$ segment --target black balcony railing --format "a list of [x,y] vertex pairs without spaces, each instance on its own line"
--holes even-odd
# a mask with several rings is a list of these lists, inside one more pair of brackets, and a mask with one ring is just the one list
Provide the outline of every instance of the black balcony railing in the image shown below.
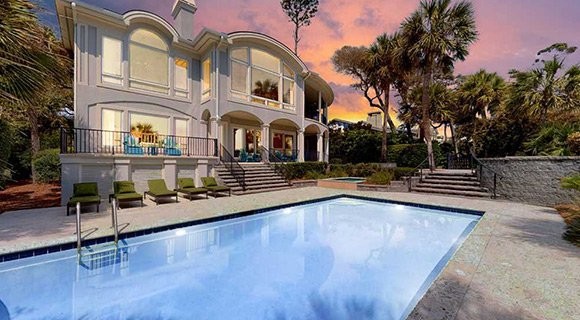
[[61,153],[66,154],[77,154],[82,153],[86,154],[137,155],[160,156],[181,156],[186,157],[201,156],[218,157],[217,139],[211,138],[166,135],[154,133],[147,133],[135,134],[128,132],[77,128],[69,129],[61,128],[61,135],[60,139]]

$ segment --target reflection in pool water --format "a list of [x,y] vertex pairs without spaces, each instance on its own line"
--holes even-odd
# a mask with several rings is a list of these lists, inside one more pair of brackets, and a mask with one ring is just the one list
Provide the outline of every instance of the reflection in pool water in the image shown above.
[[422,209],[355,199],[340,198],[227,221],[197,226],[129,239],[119,248],[93,248],[93,253],[85,252],[80,259],[71,251],[8,262],[0,264],[0,300],[4,301],[13,319],[128,319],[399,319],[405,317],[443,266],[453,247],[476,224],[477,216]]

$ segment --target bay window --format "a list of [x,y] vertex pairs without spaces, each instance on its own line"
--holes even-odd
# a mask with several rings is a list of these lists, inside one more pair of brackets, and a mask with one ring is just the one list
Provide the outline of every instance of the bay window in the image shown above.
[[129,41],[130,79],[129,83],[130,87],[139,89],[167,94],[169,91],[169,60],[168,47],[163,39],[153,32],[143,29],[137,29],[131,35]]
[[291,110],[295,110],[295,73],[280,59],[266,52],[252,48],[236,48],[231,51],[230,59],[231,61],[230,86],[231,96],[235,98],[244,100],[273,107]]

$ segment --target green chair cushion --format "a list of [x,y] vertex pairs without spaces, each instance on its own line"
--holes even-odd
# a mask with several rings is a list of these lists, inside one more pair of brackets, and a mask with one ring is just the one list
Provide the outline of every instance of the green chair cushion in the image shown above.
[[134,185],[134,183],[130,181],[115,181],[114,184],[114,193],[117,194],[132,193],[136,193]]
[[176,196],[177,192],[169,190],[166,186],[165,180],[161,179],[154,179],[152,180],[148,180],[149,192],[152,196],[156,197],[161,196],[159,197],[168,196]]
[[208,191],[208,189],[204,188],[197,188],[191,187],[189,188],[181,188],[176,191],[178,191],[183,193],[194,194],[207,193]]
[[214,177],[203,177],[201,178],[203,185],[203,186],[207,188],[207,187],[218,186],[217,182]]
[[195,188],[195,184],[193,178],[178,178],[178,186],[183,189],[186,188]]
[[97,183],[95,182],[88,182],[84,183],[77,183],[73,185],[73,197],[97,196],[99,195]]
[[70,206],[76,206],[76,203],[80,201],[81,205],[93,203],[99,203],[100,201],[100,197],[98,196],[74,196],[76,197],[71,197],[67,205]]
[[141,194],[137,193],[124,193],[120,194],[116,194],[115,197],[118,200],[138,200],[142,200],[143,198],[143,196]]

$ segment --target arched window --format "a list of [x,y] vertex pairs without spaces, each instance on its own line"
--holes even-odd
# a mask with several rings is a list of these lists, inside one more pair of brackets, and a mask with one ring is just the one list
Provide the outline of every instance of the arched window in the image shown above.
[[137,29],[130,35],[129,42],[130,78],[130,87],[167,94],[169,91],[169,58],[168,47],[165,41],[154,32],[144,29]]
[[261,50],[252,48],[236,48],[231,51],[231,91],[232,97],[251,101],[252,102],[262,104],[273,107],[291,110],[295,110],[295,73],[281,59]]

